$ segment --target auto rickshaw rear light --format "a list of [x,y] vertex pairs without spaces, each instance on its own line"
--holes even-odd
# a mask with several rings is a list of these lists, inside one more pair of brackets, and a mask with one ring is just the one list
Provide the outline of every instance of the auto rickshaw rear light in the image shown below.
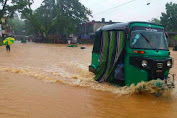
[[169,56],[171,53],[172,52],[169,52]]
[[146,52],[144,51],[140,51],[134,50],[133,53],[144,54]]

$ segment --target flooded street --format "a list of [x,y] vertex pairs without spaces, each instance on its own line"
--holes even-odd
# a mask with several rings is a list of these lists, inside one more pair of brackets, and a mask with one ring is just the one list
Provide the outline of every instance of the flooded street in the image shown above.
[[[88,67],[91,62],[92,45],[86,45],[86,50],[81,50],[80,47],[70,48],[65,45],[40,44],[34,43],[21,44],[20,42],[16,42],[11,47],[11,53],[5,51],[5,46],[0,47],[0,114],[0,118],[177,118],[177,88],[170,92],[160,97],[156,97],[148,92],[137,94],[134,86],[129,88],[125,87],[118,87],[105,83],[98,83],[94,81],[94,75],[88,71]],[[177,52],[171,51],[171,55],[174,59],[174,66],[171,72],[177,74]]]

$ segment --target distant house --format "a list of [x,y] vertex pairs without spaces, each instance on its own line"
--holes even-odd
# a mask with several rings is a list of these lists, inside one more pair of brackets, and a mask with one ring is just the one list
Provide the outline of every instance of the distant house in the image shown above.
[[117,22],[112,22],[111,20],[108,22],[105,21],[105,18],[102,18],[102,21],[94,21],[86,23],[81,24],[78,28],[79,29],[79,33],[78,42],[83,43],[92,43],[93,41],[94,35],[98,28],[102,27],[106,25],[114,24],[115,23],[119,23]]

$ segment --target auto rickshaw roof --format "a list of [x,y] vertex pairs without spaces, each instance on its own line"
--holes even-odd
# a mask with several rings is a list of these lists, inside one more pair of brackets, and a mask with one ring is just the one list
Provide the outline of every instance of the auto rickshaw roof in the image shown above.
[[165,27],[163,25],[153,24],[155,23],[144,22],[136,21],[132,21],[134,22],[121,23],[117,23],[109,25],[106,25],[101,28],[101,30],[105,31],[110,30],[125,30],[125,28],[130,26],[131,24],[136,23],[140,23],[153,25]]

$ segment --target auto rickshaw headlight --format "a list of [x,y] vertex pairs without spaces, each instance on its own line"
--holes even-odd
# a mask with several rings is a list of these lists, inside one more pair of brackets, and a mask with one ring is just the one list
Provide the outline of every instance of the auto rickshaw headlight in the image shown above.
[[168,67],[171,67],[172,65],[171,61],[168,61],[167,64]]
[[142,67],[147,67],[148,63],[146,60],[143,60],[142,63]]

